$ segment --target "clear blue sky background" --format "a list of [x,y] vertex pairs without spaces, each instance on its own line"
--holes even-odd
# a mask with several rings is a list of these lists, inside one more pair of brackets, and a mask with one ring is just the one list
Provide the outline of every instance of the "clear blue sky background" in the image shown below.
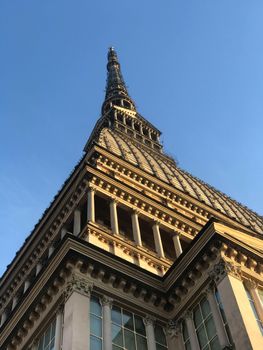
[[136,101],[139,111],[162,131],[165,148],[178,159],[180,166],[258,212],[263,213],[262,115],[263,111],[263,0],[136,0],[131,1],[117,0],[112,1],[66,0],[0,0],[0,7],[0,185],[0,275],[11,260],[81,156],[83,147],[99,115],[105,87],[107,48],[112,45],[116,47],[122,66],[122,70],[132,98]]

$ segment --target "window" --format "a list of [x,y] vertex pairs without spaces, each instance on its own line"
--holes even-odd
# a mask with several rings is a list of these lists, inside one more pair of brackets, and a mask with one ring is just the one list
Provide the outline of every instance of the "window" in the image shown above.
[[263,290],[262,289],[258,289],[259,299],[260,297],[260,299],[263,306]]
[[250,292],[247,288],[245,288],[248,299],[253,312],[258,325],[262,335],[263,335],[263,324],[261,320],[260,321],[260,317],[256,308],[254,301]]
[[116,306],[113,306],[111,314],[112,322],[112,342],[113,350],[147,350],[147,344],[145,327],[143,321],[141,317]]
[[98,297],[93,296],[91,297],[90,308],[90,341],[91,349],[94,350],[102,350],[102,308]]
[[194,323],[200,347],[201,350],[221,350],[217,335],[215,326],[210,307],[208,300],[205,298],[203,298],[194,309],[193,312]]
[[230,331],[226,318],[222,302],[220,296],[220,295],[217,289],[215,291],[215,298],[221,315],[223,324],[226,331],[229,342],[232,342],[232,339]]
[[191,350],[190,338],[189,335],[186,323],[187,322],[183,321],[182,326],[182,333],[183,339],[185,350]]
[[44,333],[39,340],[37,348],[37,350],[52,350],[54,349],[55,341],[55,333],[56,321],[54,320],[48,327]]
[[166,350],[167,348],[166,337],[163,328],[159,325],[155,325],[154,331],[155,335],[156,350]]

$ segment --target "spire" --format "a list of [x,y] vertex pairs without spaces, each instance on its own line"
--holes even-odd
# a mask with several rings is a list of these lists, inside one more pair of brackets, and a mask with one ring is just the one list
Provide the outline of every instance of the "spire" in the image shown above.
[[108,111],[112,105],[117,105],[128,109],[135,110],[135,105],[128,93],[121,71],[120,65],[118,59],[117,54],[113,47],[110,47],[108,52],[107,75],[106,92],[105,96],[105,100],[102,106],[102,114]]

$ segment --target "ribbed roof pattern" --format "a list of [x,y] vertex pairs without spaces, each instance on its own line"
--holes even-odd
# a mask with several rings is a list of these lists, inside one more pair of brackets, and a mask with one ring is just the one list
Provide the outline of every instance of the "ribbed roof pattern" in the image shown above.
[[149,148],[143,146],[124,134],[108,128],[103,128],[99,135],[98,144],[113,153],[132,164],[137,166],[141,169],[187,194],[213,208],[244,225],[249,226],[254,230],[260,233],[263,233],[263,218],[257,214],[221,192],[181,169],[170,159],[164,155],[156,153]]

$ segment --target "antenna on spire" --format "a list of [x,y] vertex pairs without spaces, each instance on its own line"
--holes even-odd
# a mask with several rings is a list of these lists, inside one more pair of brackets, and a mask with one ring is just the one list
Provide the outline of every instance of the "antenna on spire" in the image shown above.
[[113,46],[108,48],[108,52],[107,59],[108,57],[107,69],[107,76],[106,89],[105,100],[102,107],[102,115],[110,109],[112,105],[118,105],[135,111],[135,105],[128,93],[128,91],[122,75],[120,65],[117,54]]

